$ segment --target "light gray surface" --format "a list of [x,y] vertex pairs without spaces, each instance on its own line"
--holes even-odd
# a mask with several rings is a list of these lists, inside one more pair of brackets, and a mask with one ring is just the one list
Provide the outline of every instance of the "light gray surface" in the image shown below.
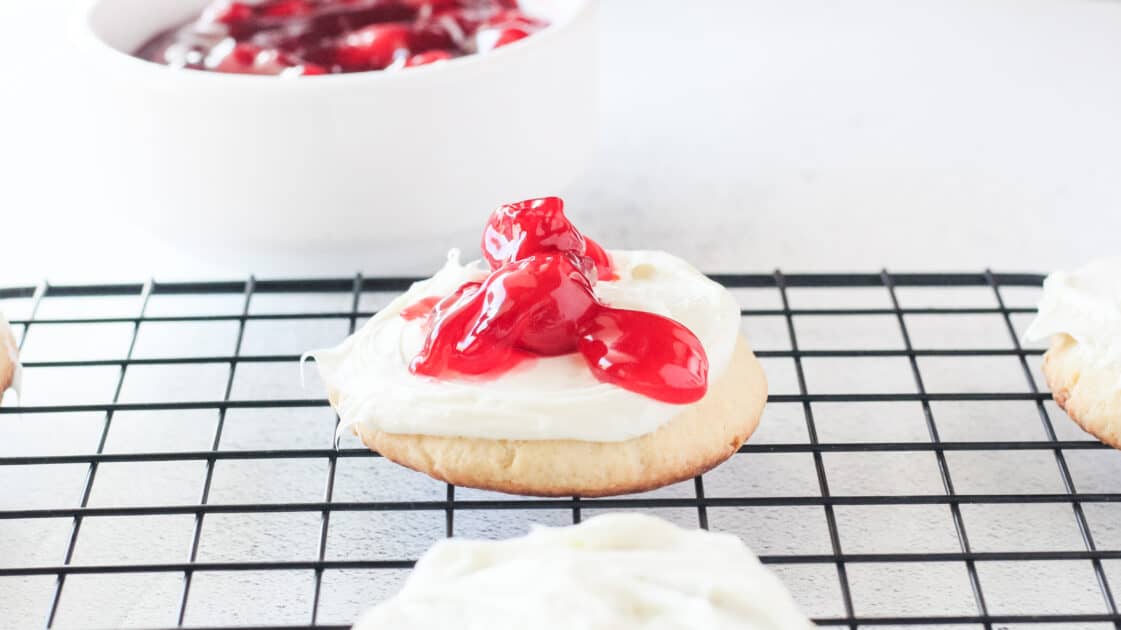
[[[846,564],[856,615],[975,615],[976,609],[964,562]],[[312,571],[196,574],[187,609],[187,624],[306,623],[310,618],[314,580]],[[64,587],[57,627],[93,628],[173,625],[182,587],[181,573],[72,577]],[[1106,612],[1089,561],[978,562],[977,569],[991,612],[1012,614]],[[837,506],[836,519],[841,551],[850,554],[960,552],[950,507],[943,505]],[[321,515],[314,513],[208,514],[199,544],[199,561],[315,560]],[[973,550],[982,552],[1084,550],[1071,504],[966,504],[960,508]],[[90,517],[82,525],[73,560],[74,564],[182,563],[190,548],[194,516]],[[327,529],[327,559],[412,559],[444,535],[444,512],[335,512]],[[933,452],[826,452],[822,460],[832,494],[853,496],[940,495],[945,492]],[[733,533],[763,555],[826,555],[833,553],[824,510],[820,505],[781,507],[710,507],[707,514],[711,529]],[[213,503],[320,501],[328,480],[327,459],[234,461],[217,462],[209,500]],[[204,462],[106,463],[99,467],[89,502],[94,506],[197,504],[205,474]],[[1051,450],[947,452],[948,472],[958,493],[1063,493],[1062,479]],[[742,453],[703,477],[709,497],[816,497],[820,493],[813,458],[807,453]],[[920,402],[812,404],[821,442],[929,442]],[[229,411],[219,449],[330,448],[334,418],[326,408]],[[207,450],[217,423],[216,410],[116,413],[106,443],[106,453]],[[82,454],[94,451],[105,416],[97,413],[0,416],[0,456]],[[934,402],[931,409],[943,439],[951,441],[1045,440],[1037,412],[1031,402]],[[442,501],[446,486],[376,457],[339,459],[334,488],[335,501]],[[88,467],[82,464],[0,467],[0,509],[76,506]],[[320,621],[348,624],[361,608],[394,593],[407,571],[330,570],[324,574]],[[0,567],[60,564],[71,525],[70,519],[0,520]],[[124,392],[131,401],[220,398],[227,367],[215,365],[214,374],[185,364],[145,375],[146,365],[127,369]],[[62,326],[32,325],[25,346],[27,360],[121,357],[128,348],[127,334],[75,335]],[[118,370],[84,367],[52,379],[44,369],[29,370],[25,403],[94,402],[110,399]],[[808,369],[810,391],[913,391],[909,369],[844,359],[834,366]],[[831,330],[808,316],[795,316],[795,328],[801,348],[898,348],[898,331],[872,315]],[[831,617],[845,614],[835,565],[830,564],[772,564],[808,615]],[[136,351],[158,357],[190,350],[220,355],[234,352],[235,338],[223,327],[186,323],[141,334]],[[455,535],[494,538],[518,535],[532,522],[559,525],[572,522],[569,510],[456,511]],[[40,626],[54,588],[54,577],[1,577],[2,628]],[[314,377],[301,392],[294,363],[237,366],[233,387],[236,397],[307,397],[321,391]],[[250,321],[245,340],[257,353],[288,353],[338,337],[338,321],[291,320],[251,338]],[[1121,457],[1111,450],[1065,450],[1077,490],[1083,492],[1121,493]],[[751,444],[805,444],[809,439],[800,403],[772,403]],[[798,307],[883,307],[885,291],[790,290],[791,302]],[[137,299],[47,298],[40,311],[54,316],[135,314]],[[1121,511],[1111,504],[1088,503],[1085,514],[1099,549],[1121,551]],[[254,298],[250,310],[258,313],[340,309],[339,295]],[[900,290],[906,305],[971,306],[990,298],[972,290]],[[923,365],[924,378],[958,388],[983,375],[967,364]],[[746,323],[748,333],[759,348],[789,349],[792,343],[784,326]],[[999,348],[1012,342],[1006,330],[966,327],[955,332],[960,343]],[[773,392],[797,391],[790,358],[767,359]],[[1005,384],[1008,391],[1027,392],[1027,382],[1018,364],[981,380]],[[152,314],[199,313],[199,305],[158,296],[149,304]],[[1048,410],[1061,440],[1089,440],[1049,402]],[[775,307],[774,290],[736,291],[747,308]],[[648,511],[686,526],[699,525],[693,508],[662,508]],[[646,494],[651,497],[693,497],[693,483],[682,483]],[[457,499],[504,499],[503,495],[457,488]],[[1115,592],[1121,585],[1121,563],[1105,562]],[[6,301],[0,306],[19,318],[27,301]],[[1031,290],[1008,290],[1009,301],[1031,301]],[[589,499],[582,512],[585,518],[605,511]],[[387,296],[369,294],[363,308],[384,302]],[[916,348],[938,347],[940,336],[923,343],[915,336]],[[226,300],[215,298],[209,306],[220,312]],[[359,446],[351,436],[342,446]]]

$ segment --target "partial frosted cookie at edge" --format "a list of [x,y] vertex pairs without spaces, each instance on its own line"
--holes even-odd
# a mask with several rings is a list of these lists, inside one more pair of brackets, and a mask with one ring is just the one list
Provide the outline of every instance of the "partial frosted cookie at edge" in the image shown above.
[[18,347],[11,325],[2,313],[0,313],[0,399],[2,399],[4,392],[10,388],[19,393],[21,382],[21,367],[19,362]]
[[1107,444],[1121,449],[1121,256],[1095,261],[1073,272],[1054,272],[1046,278],[1038,315],[1024,335],[1029,341],[1052,340],[1044,357],[1043,370],[1055,400],[1082,428]]
[[425,553],[399,593],[363,614],[354,630],[374,630],[383,628],[520,630],[531,628],[546,630],[576,628],[587,630],[704,628],[708,630],[806,630],[815,626],[800,612],[786,588],[735,535],[683,529],[652,516],[620,513],[599,516],[574,526],[558,528],[536,527],[526,536],[503,541],[442,540]]

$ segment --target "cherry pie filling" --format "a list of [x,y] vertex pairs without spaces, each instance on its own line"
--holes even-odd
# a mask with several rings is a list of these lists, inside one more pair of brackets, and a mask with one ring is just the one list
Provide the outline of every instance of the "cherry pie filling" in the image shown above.
[[214,0],[195,20],[157,34],[136,51],[136,57],[175,67],[226,73],[301,76],[397,69],[430,64],[489,50],[523,39],[547,26],[547,22],[522,12],[514,0]]
[[701,342],[690,330],[674,320],[650,313],[609,307],[595,296],[595,282],[617,279],[610,256],[598,244],[581,234],[564,214],[562,199],[550,197],[504,205],[493,213],[484,230],[482,250],[491,272],[480,282],[468,282],[444,298],[426,298],[404,309],[400,315],[407,320],[424,318],[425,343],[410,365],[412,373],[439,378],[455,375],[498,376],[528,358],[579,353],[596,379],[663,402],[683,404],[699,401],[707,391],[708,360]]

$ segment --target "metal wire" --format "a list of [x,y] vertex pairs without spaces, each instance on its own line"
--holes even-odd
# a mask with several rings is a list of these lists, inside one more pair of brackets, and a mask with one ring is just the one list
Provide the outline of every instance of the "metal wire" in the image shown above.
[[[457,498],[455,487],[448,485],[441,500],[335,501],[335,479],[339,460],[379,456],[359,448],[218,450],[229,409],[326,408],[326,401],[314,398],[230,400],[236,371],[240,365],[297,361],[292,354],[249,355],[241,352],[248,321],[334,319],[348,321],[350,331],[373,312],[359,310],[362,293],[403,291],[413,278],[354,278],[134,284],[85,286],[40,285],[0,289],[0,299],[31,298],[29,315],[12,323],[25,326],[24,340],[32,327],[102,323],[132,324],[129,351],[120,359],[29,361],[29,370],[69,367],[108,366],[120,368],[113,398],[107,403],[0,407],[0,415],[93,412],[105,414],[96,449],[91,453],[56,455],[16,455],[0,457],[0,467],[76,464],[88,466],[75,507],[10,507],[0,510],[0,520],[71,518],[72,527],[58,564],[42,566],[0,566],[0,577],[55,576],[55,589],[44,614],[47,628],[54,624],[68,576],[180,572],[184,579],[175,620],[182,627],[192,595],[192,581],[197,572],[308,571],[314,575],[314,593],[307,623],[284,628],[342,628],[319,623],[324,571],[350,569],[384,570],[412,568],[416,558],[328,560],[327,547],[333,514],[372,512],[443,513],[445,535],[452,536],[456,512],[567,510],[576,524],[586,509],[684,508],[695,510],[698,527],[709,528],[712,508],[814,506],[824,511],[829,540],[829,553],[764,555],[761,560],[770,565],[828,565],[835,569],[844,614],[814,620],[822,626],[848,627],[971,624],[991,628],[1003,624],[1066,624],[1104,622],[1121,629],[1121,614],[1102,561],[1121,560],[1121,550],[1098,549],[1083,509],[1086,504],[1121,502],[1121,492],[1079,492],[1066,459],[1067,451],[1106,449],[1099,441],[1059,440],[1044,403],[1050,396],[1037,388],[1028,360],[1041,352],[1021,347],[1011,316],[1035,310],[1005,305],[1003,287],[1039,287],[1040,275],[991,273],[895,274],[885,271],[873,274],[784,274],[718,275],[713,278],[731,288],[774,289],[782,307],[742,310],[746,317],[782,317],[791,349],[756,352],[760,357],[792,361],[798,392],[770,396],[771,402],[797,404],[801,409],[808,438],[806,443],[747,443],[740,453],[809,454],[813,461],[819,496],[709,496],[703,476],[694,479],[692,497],[628,496],[603,499]],[[976,610],[975,614],[863,616],[854,603],[848,570],[854,565],[959,562],[966,568]],[[976,567],[980,562],[1085,561],[1091,563],[1106,612],[1059,614],[995,614],[990,608]],[[211,514],[304,513],[320,515],[315,559],[206,562],[198,560],[204,522]],[[182,562],[147,564],[72,564],[74,550],[83,520],[92,516],[193,515],[191,543]],[[838,506],[897,506],[901,505],[946,505],[951,515],[959,549],[951,552],[850,553],[844,550],[834,510]],[[1083,543],[1083,549],[991,552],[973,550],[961,509],[964,504],[1070,505]],[[205,478],[197,503],[100,507],[88,505],[98,467],[108,463],[205,461]],[[326,460],[327,473],[321,501],[209,503],[210,491],[217,461]],[[825,453],[931,453],[937,463],[943,494],[839,495],[831,490]],[[957,489],[945,453],[979,451],[1042,451],[1052,451],[1063,482],[1063,491],[1046,494],[961,493]],[[830,442],[820,439],[813,404],[910,400],[920,403],[929,442]],[[183,410],[216,409],[218,419],[207,450],[156,452],[104,452],[114,414],[125,411]],[[1046,439],[1038,441],[947,441],[942,438],[932,401],[1029,401],[1036,407]],[[125,374],[134,365],[224,364],[230,368],[221,400],[137,403],[119,401]],[[805,381],[804,358],[898,357],[907,360],[915,390],[908,393],[813,393]],[[1023,392],[928,392],[919,358],[927,357],[1015,357],[1026,380]],[[795,316],[877,315],[894,317],[902,339],[902,349],[806,350],[799,345]],[[133,357],[139,326],[147,322],[237,322],[237,340],[232,356]],[[1011,339],[992,339],[991,348],[916,348],[907,321],[910,315],[947,316],[999,314]],[[139,296],[141,305],[136,316],[39,318],[44,299],[79,296]],[[790,288],[861,288],[874,287],[887,291],[890,308],[793,308],[789,300]],[[997,307],[903,308],[896,291],[903,287],[976,287],[992,289]],[[262,314],[250,312],[254,295],[310,292],[351,294],[349,311]],[[241,295],[241,312],[170,316],[146,315],[147,305],[153,295]]]
[[[177,616],[178,625],[183,626],[194,572],[191,565],[196,563],[205,512],[196,512],[191,545],[184,577],[184,586]],[[230,360],[230,367],[225,387],[224,399],[228,400],[232,392],[239,353],[244,338],[245,320],[239,322],[235,346],[235,354]],[[208,456],[204,482],[199,503],[203,505],[207,503],[212,483],[216,459]],[[219,411],[217,422],[212,441],[211,451],[218,451],[225,423],[227,409],[222,407]],[[256,282],[253,276],[245,284],[242,312],[243,316],[248,314]]]

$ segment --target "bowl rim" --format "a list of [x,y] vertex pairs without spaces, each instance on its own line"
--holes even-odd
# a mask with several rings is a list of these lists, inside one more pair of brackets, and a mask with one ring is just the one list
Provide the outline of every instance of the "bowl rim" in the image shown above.
[[226,73],[174,68],[138,57],[106,42],[92,27],[93,12],[103,3],[112,0],[82,0],[71,13],[69,29],[73,39],[97,58],[113,64],[120,70],[142,73],[147,80],[180,81],[197,84],[250,85],[254,87],[281,86],[276,89],[313,89],[317,87],[348,85],[355,83],[387,83],[412,81],[446,73],[467,72],[481,65],[524,54],[535,47],[544,45],[571,29],[574,24],[587,18],[597,6],[597,0],[570,0],[574,6],[561,17],[533,35],[492,50],[410,68],[405,72],[370,71],[293,77]]

